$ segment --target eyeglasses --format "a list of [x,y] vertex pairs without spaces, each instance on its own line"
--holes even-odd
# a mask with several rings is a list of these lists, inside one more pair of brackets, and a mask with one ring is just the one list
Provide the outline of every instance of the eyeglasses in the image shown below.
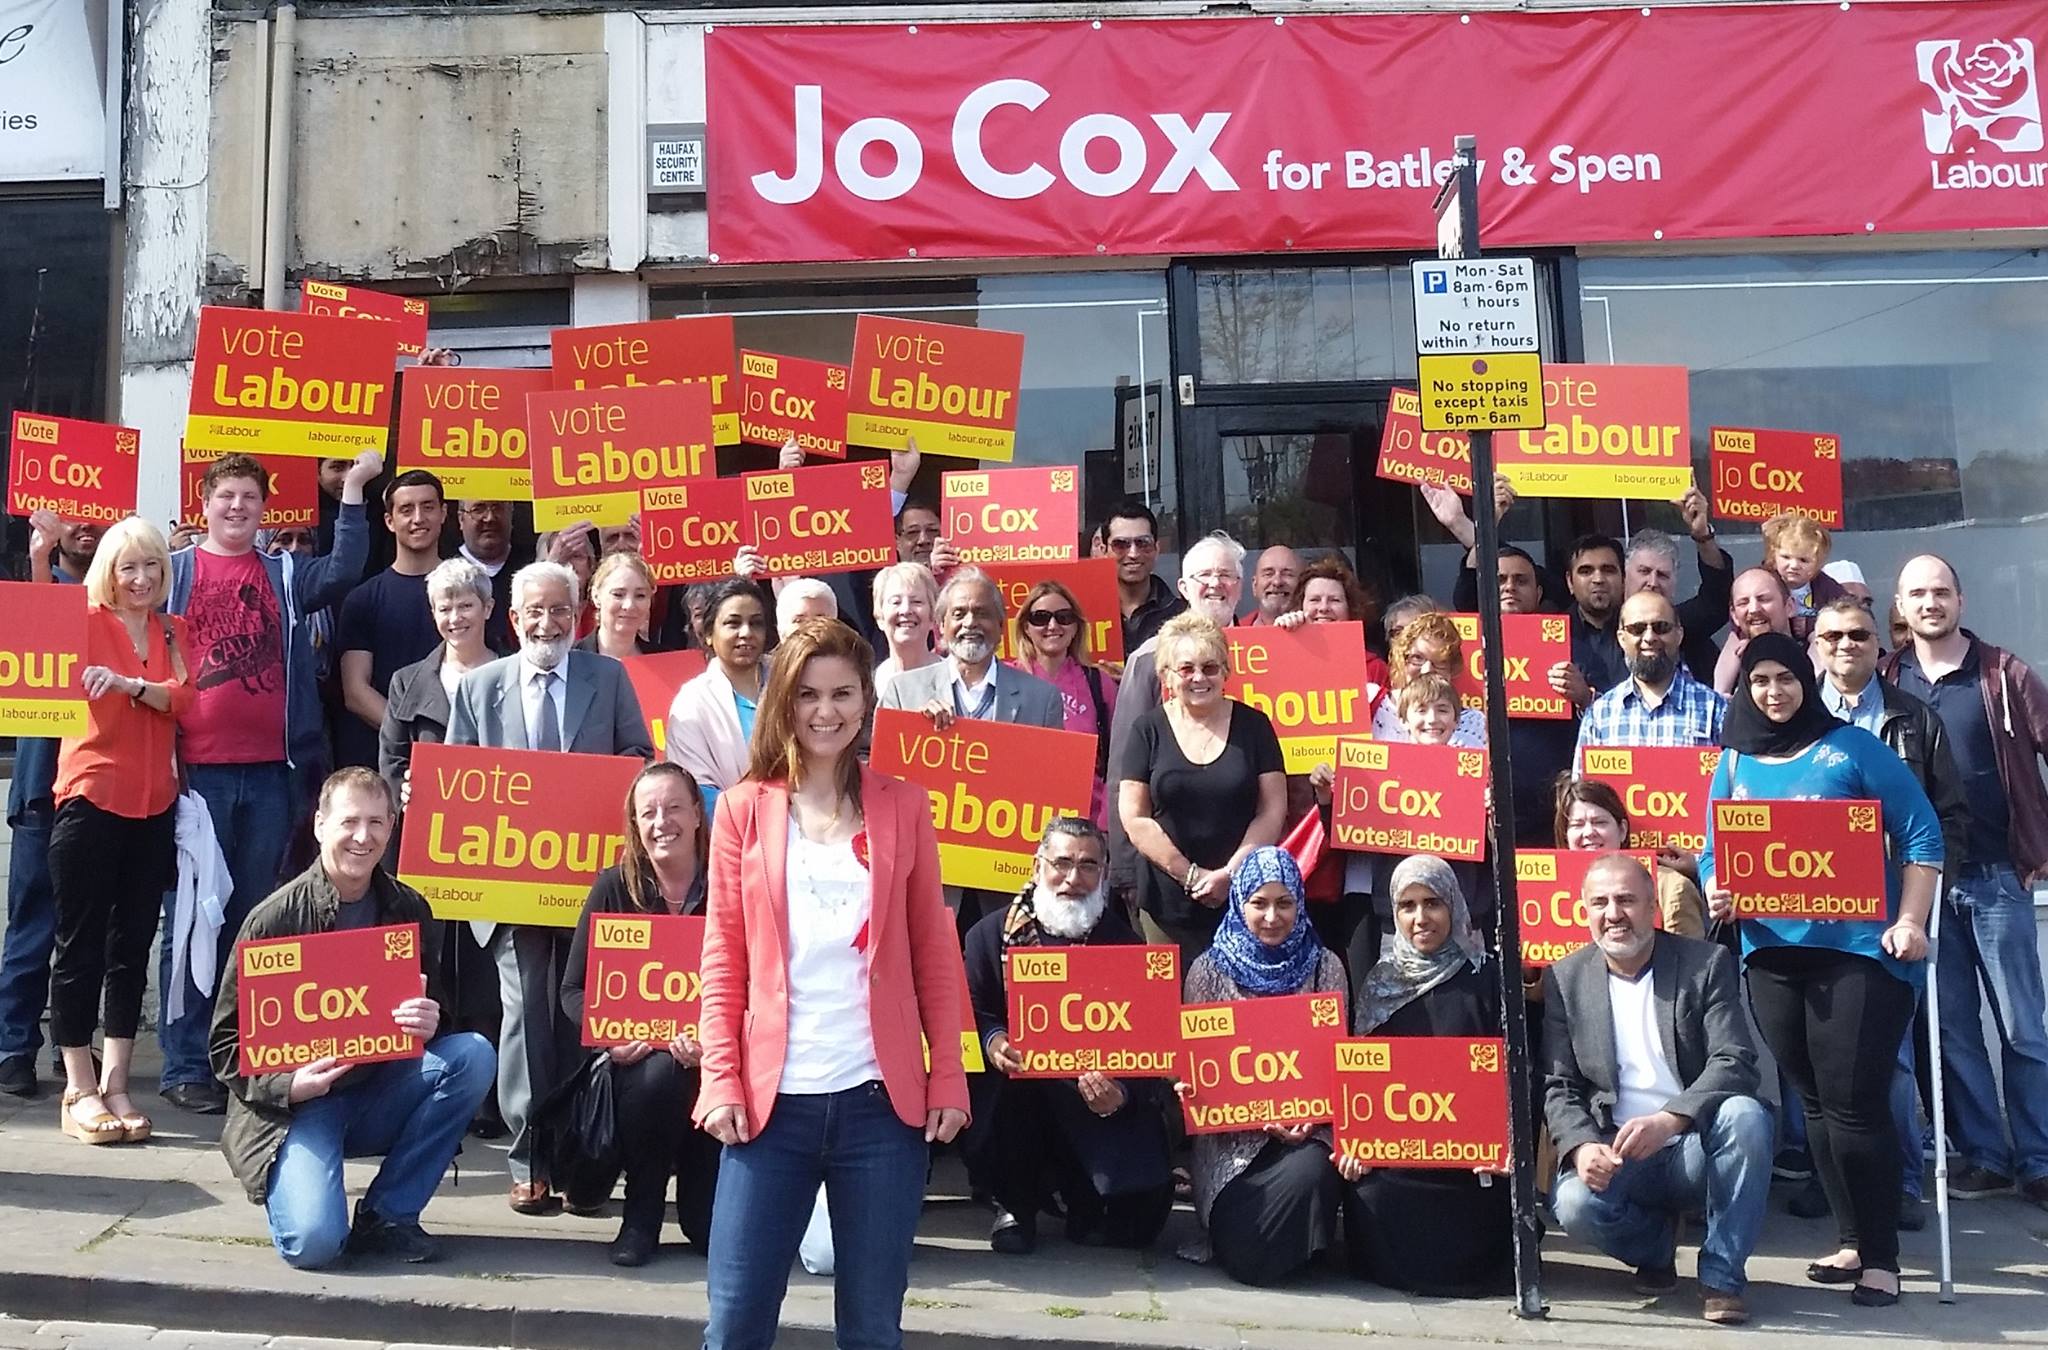
[[918,527],[905,526],[897,531],[899,539],[923,541],[935,541],[941,537],[942,531],[938,525]]
[[1199,675],[1203,677],[1213,679],[1222,675],[1225,667],[1217,662],[1211,661],[1198,664],[1184,663],[1174,668],[1177,675],[1184,680]]
[[509,518],[509,509],[501,503],[473,503],[459,508],[460,515],[474,519]]
[[1024,616],[1025,624],[1030,628],[1040,629],[1055,625],[1066,627],[1074,626],[1078,621],[1079,615],[1072,608],[1061,608],[1056,610],[1034,609],[1027,612]]
[[1111,538],[1106,541],[1109,548],[1113,553],[1148,552],[1156,548],[1156,539],[1150,535]]
[[1083,877],[1099,876],[1104,864],[1097,859],[1079,858],[1060,858],[1041,855],[1040,860],[1050,871],[1057,875],[1071,874]]
[[1238,572],[1213,569],[1197,573],[1189,574],[1189,579],[1203,587],[1222,587],[1233,581],[1241,580]]
[[573,618],[575,611],[570,605],[544,606],[528,606],[520,608],[517,612],[529,623],[536,623],[545,618],[551,618],[559,622],[565,622]]
[[1669,635],[1677,626],[1673,621],[1654,620],[1621,625],[1622,631],[1632,637],[1642,637],[1648,632],[1660,637]]
[[1845,643],[1860,644],[1870,641],[1875,635],[1873,630],[1865,628],[1816,632],[1815,637],[1817,641],[1832,646]]

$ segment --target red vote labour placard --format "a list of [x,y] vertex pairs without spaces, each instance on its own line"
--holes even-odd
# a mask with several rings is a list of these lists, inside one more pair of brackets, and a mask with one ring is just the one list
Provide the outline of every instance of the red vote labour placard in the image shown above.
[[1394,389],[1391,396],[1375,471],[1378,477],[1412,484],[1446,486],[1466,498],[1472,495],[1470,441],[1461,433],[1424,431],[1421,422],[1419,394],[1414,390]]
[[1191,1134],[1257,1130],[1264,1126],[1330,1122],[1335,1119],[1333,1047],[1346,1032],[1343,997],[1335,992],[1251,998],[1231,1002],[1185,1005],[1179,1014],[1184,1048],[1183,1078],[1192,1091],[1181,1099],[1184,1117]]
[[717,445],[735,445],[740,441],[738,382],[735,378],[735,340],[731,315],[682,317],[627,324],[553,329],[551,337],[554,388],[567,390],[658,385],[701,385],[709,397]]
[[[1519,903],[1521,959],[1525,966],[1543,967],[1561,959],[1589,943],[1588,916],[1582,897],[1585,874],[1593,860],[1607,855],[1606,851],[1518,849],[1516,855],[1517,897]],[[1632,850],[1627,853],[1655,876],[1655,854],[1646,850]],[[1656,921],[1661,928],[1661,910]]]
[[[1569,699],[1552,688],[1548,673],[1554,665],[1571,661],[1569,626],[1565,615],[1502,614],[1504,685],[1510,718],[1545,720],[1570,720],[1572,713]],[[1458,613],[1448,616],[1460,631],[1463,664],[1453,681],[1464,707],[1484,710],[1485,656],[1478,615]]]
[[237,942],[236,947],[240,1072],[245,1076],[286,1073],[330,1056],[350,1065],[418,1058],[424,1049],[422,1040],[398,1029],[392,1014],[402,1002],[422,997],[422,949],[417,923]]
[[1341,850],[1396,854],[1433,853],[1451,860],[1477,861],[1484,856],[1487,830],[1485,796],[1487,757],[1486,750],[1346,738],[1339,741],[1334,792],[1333,843]]
[[691,480],[715,475],[709,396],[701,385],[668,384],[649,387],[610,387],[530,393],[526,402],[536,529],[556,531],[583,519],[600,526],[625,524],[633,513],[675,505],[673,490]]
[[743,540],[758,549],[771,576],[808,576],[883,567],[896,561],[893,513],[888,488],[888,466],[882,461],[864,461],[744,474]]
[[16,410],[13,416],[8,477],[8,513],[24,517],[44,508],[66,521],[111,525],[136,511],[140,432],[132,428]]
[[[269,476],[269,491],[258,527],[264,529],[314,528],[318,522],[318,464],[306,458],[256,456]],[[183,448],[180,469],[180,523],[205,526],[205,475],[212,464],[226,455],[217,451],[197,451]]]
[[1031,862],[1046,825],[1055,817],[1087,815],[1094,780],[1095,737],[1083,734],[969,717],[957,718],[946,732],[937,732],[922,714],[880,708],[875,715],[870,764],[877,771],[924,787],[931,793],[933,823],[938,836],[942,879],[949,885],[1014,892],[1031,877]]
[[[680,687],[705,669],[706,657],[702,647],[678,651],[630,655],[622,659],[622,664],[634,690],[658,760],[666,758],[665,722],[668,712]],[[683,603],[678,596],[672,603]]]
[[528,396],[550,390],[550,373],[544,369],[409,366],[402,371],[397,463],[402,471],[421,467],[436,474],[449,498],[512,501],[533,499],[528,433]]
[[1688,371],[1681,366],[1610,366],[1545,364],[1543,378],[1547,425],[1539,431],[1509,431],[1496,440],[1497,468],[1523,497],[1677,499],[1692,485]]
[[1734,895],[1737,916],[1747,919],[1781,919],[1881,921],[1887,918],[1886,847],[1880,803],[1868,800],[1746,800],[1714,802],[1714,881]]
[[1004,956],[1009,1038],[1024,1064],[1014,1078],[1073,1078],[1094,1070],[1116,1077],[1174,1077],[1181,1047],[1179,1019],[1181,983],[1178,948],[1122,945],[1010,949]]
[[702,915],[635,914],[592,914],[588,937],[581,1044],[588,1047],[617,1046],[643,1040],[665,1054],[667,1044],[679,1035],[697,1039],[701,984],[699,967],[705,924]]
[[1077,558],[1080,510],[1080,488],[1078,471],[1068,465],[948,473],[944,475],[941,517],[945,534],[964,564],[1063,562]]
[[741,382],[740,434],[746,442],[779,448],[792,440],[805,454],[837,459],[845,458],[850,371],[845,365],[745,350],[739,353]]
[[302,283],[300,313],[390,322],[398,327],[397,355],[417,357],[425,353],[428,334],[429,312],[427,301],[420,298],[395,296],[359,287],[309,280]]
[[983,569],[1001,592],[1005,609],[1005,622],[999,653],[1000,660],[1012,660],[1016,656],[1015,623],[1030,592],[1042,581],[1058,581],[1074,595],[1085,623],[1089,656],[1098,662],[1121,663],[1125,658],[1115,560],[1111,558],[1088,558],[1064,563],[1022,564],[989,564]]
[[1288,774],[1307,774],[1319,765],[1334,765],[1339,737],[1369,735],[1372,711],[1366,691],[1363,626],[1359,621],[1327,624],[1306,624],[1293,630],[1267,626],[1232,628],[1226,632],[1231,664],[1229,695],[1269,717],[1282,747]]
[[87,597],[83,586],[0,581],[0,630],[9,635],[5,646],[0,648],[0,735],[44,737],[82,736],[88,730],[88,702],[78,680],[85,666]]
[[209,306],[201,308],[184,442],[190,449],[320,458],[353,457],[366,447],[384,452],[394,397],[394,372],[399,334],[395,323],[364,323],[352,318]]
[[1797,431],[1714,427],[1712,431],[1710,471],[1715,514],[1729,520],[1762,522],[1787,511],[1799,513],[1832,530],[1842,527],[1844,501],[1840,438],[1831,434]]
[[856,322],[847,439],[854,444],[905,450],[913,439],[922,453],[1001,461],[1013,459],[1024,341],[1022,334],[874,315],[860,315]]
[[1369,1167],[1434,1168],[1504,1172],[1510,1167],[1505,1043],[1498,1038],[1396,1037],[1337,1041],[1334,1054],[1338,1108],[1334,1138],[1339,1157],[1355,1158]]
[[641,523],[644,554],[657,585],[684,585],[730,577],[747,518],[745,479],[703,477],[660,490],[658,497],[666,506],[643,510]]
[[1721,752],[1716,745],[1693,747],[1611,747],[1586,749],[1580,771],[1585,778],[1608,783],[1620,794],[1629,818],[1631,843],[1639,847],[1697,854],[1705,849],[1708,795]]

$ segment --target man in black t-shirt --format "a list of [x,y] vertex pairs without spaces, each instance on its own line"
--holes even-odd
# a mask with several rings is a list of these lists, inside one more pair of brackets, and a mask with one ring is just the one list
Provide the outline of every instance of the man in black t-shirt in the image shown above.
[[342,766],[376,767],[378,740],[390,678],[396,671],[430,655],[439,641],[426,591],[426,575],[440,562],[439,545],[447,507],[439,479],[426,470],[410,470],[395,477],[384,491],[384,519],[396,542],[396,561],[352,591],[342,606],[336,636],[340,679],[346,711],[336,729],[337,762]]

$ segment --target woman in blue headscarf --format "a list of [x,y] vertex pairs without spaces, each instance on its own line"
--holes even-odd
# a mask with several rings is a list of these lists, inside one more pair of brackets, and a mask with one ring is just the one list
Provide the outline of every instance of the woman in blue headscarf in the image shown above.
[[[1273,1285],[1296,1272],[1332,1243],[1341,1189],[1327,1123],[1198,1136],[1194,1141],[1194,1187],[1203,1233],[1180,1254],[1195,1261],[1215,1260],[1234,1279],[1250,1285]],[[1233,876],[1229,899],[1208,950],[1196,959],[1185,980],[1186,1003],[1211,1003],[1307,993],[1345,993],[1345,970],[1337,956],[1323,947],[1305,914],[1303,879],[1292,855],[1269,845],[1250,852]]]
[[[1503,1292],[1511,1285],[1512,1240],[1510,1194],[1505,1178],[1453,1169],[1368,1168],[1357,1159],[1343,1159],[1337,1166],[1347,1186],[1342,1197],[1347,1261],[1354,1274],[1375,1283],[1433,1297],[1471,1297]],[[1360,977],[1354,1002],[1354,1031],[1361,1036],[1493,1037],[1500,1034],[1498,973],[1469,915],[1461,886],[1450,864],[1433,855],[1416,855],[1403,860],[1392,872],[1393,926],[1386,952]]]

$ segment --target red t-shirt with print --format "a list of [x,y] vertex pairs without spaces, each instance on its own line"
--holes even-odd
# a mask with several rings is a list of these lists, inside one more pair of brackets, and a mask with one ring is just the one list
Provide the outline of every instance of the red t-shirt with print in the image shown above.
[[181,750],[188,764],[247,764],[283,761],[286,757],[285,644],[280,608],[259,553],[252,551],[234,557],[214,553],[202,546],[194,551],[195,574],[185,614],[190,633],[196,701],[181,720]]

